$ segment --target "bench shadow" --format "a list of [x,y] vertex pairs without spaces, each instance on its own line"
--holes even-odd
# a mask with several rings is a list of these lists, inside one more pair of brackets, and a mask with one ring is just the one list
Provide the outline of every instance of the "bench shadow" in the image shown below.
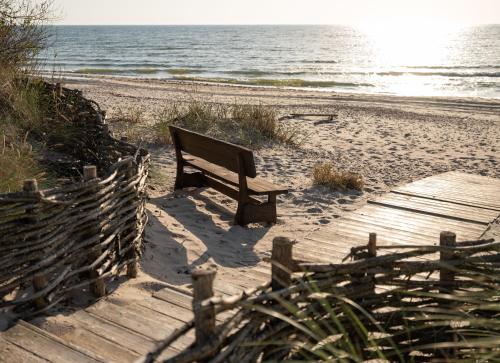
[[[188,262],[188,252],[180,240],[189,238],[176,229],[177,233],[160,221],[155,212],[149,211],[149,224],[146,234],[146,252],[142,264],[142,270],[160,280],[173,284],[181,284],[190,283],[190,271],[208,262],[212,262],[222,267],[237,268],[254,266],[261,260],[254,251],[255,245],[264,237],[271,227],[254,223],[251,227],[243,227],[233,224],[234,212],[201,194],[205,189],[201,188],[194,191],[175,193],[169,193],[163,196],[150,199],[149,203],[155,206],[160,212],[168,215],[172,218],[188,232],[204,244],[206,248],[205,252],[193,261]],[[218,224],[206,213],[197,207],[196,201],[204,203],[203,208],[217,215],[222,222]],[[156,258],[163,261],[163,270],[158,269],[158,262],[149,261]],[[166,266],[170,261],[174,266]]]

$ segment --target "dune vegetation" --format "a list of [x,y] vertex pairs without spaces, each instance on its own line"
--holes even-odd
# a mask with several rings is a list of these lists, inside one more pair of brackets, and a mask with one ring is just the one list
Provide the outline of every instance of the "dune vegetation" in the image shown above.
[[43,146],[45,139],[52,129],[46,117],[48,111],[41,92],[41,82],[32,75],[37,72],[35,58],[39,51],[45,46],[47,37],[43,24],[49,19],[51,1],[27,1],[0,0],[0,192],[19,190],[24,179],[37,177],[42,184],[50,179],[38,159],[37,153]]
[[278,112],[276,108],[262,104],[222,104],[207,102],[193,97],[186,103],[174,102],[169,104],[157,113],[154,128],[157,142],[171,144],[168,126],[173,125],[181,127],[227,141],[246,146],[257,148],[268,142],[277,142],[291,145],[300,143],[300,138],[297,129],[285,125],[279,121]]

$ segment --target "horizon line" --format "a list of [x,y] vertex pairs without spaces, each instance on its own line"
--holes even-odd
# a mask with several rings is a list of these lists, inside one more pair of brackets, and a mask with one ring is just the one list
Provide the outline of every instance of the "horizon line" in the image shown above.
[[[125,24],[78,24],[68,24],[61,23],[57,24],[46,24],[52,26],[354,26],[359,26],[364,23],[293,23],[175,23],[167,24],[161,23],[155,24],[133,24],[129,23]],[[466,23],[462,24],[450,24],[459,27],[464,26],[490,26],[494,25],[498,26],[500,23]]]

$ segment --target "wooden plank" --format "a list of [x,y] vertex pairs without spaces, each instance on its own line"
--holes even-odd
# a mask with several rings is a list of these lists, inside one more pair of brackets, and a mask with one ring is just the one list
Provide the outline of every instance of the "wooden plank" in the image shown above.
[[33,354],[33,353],[26,350],[3,339],[0,334],[0,362],[5,363],[45,363],[49,362],[49,361]]
[[189,310],[192,309],[192,297],[167,287],[161,290],[154,293],[153,296],[154,297]]
[[173,141],[176,147],[194,156],[203,158],[211,163],[219,165],[234,172],[238,172],[239,168],[239,162],[238,155],[241,155],[245,164],[245,174],[252,178],[256,177],[256,170],[252,151],[246,148],[237,145],[222,141],[194,132],[174,126],[169,126]]
[[419,212],[461,220],[474,222],[484,224],[486,225],[496,219],[499,213],[498,212],[477,207],[460,205],[455,204],[450,202],[446,202],[410,196],[406,196],[393,193],[389,193],[368,203],[375,202],[380,205],[399,207]]
[[[427,236],[435,236],[445,229],[465,233],[476,231],[478,236],[483,232],[487,225],[472,223],[466,223],[439,217],[431,218],[415,213],[394,209],[389,209],[384,207],[380,207],[373,210],[373,213],[367,213],[370,211],[362,211],[351,214],[348,219],[386,227],[409,232],[416,231],[417,234]],[[377,206],[370,205],[372,208]]]
[[107,320],[154,340],[159,341],[166,338],[170,334],[181,324],[174,324],[171,319],[166,320],[161,318],[159,313],[154,318],[143,312],[135,310],[130,306],[117,306],[109,302],[104,304],[98,304],[86,309],[86,311],[103,319]]
[[75,321],[76,324],[94,332],[96,334],[141,355],[145,354],[154,348],[155,344],[152,339],[147,338],[142,335],[137,334],[121,326],[112,323],[112,322],[99,318],[98,316],[92,315],[87,312],[82,310],[71,314],[71,319]]
[[86,328],[73,323],[74,319],[64,319],[64,322],[49,318],[49,320],[45,320],[37,326],[47,332],[60,338],[66,342],[86,351],[92,352],[102,358],[103,361],[111,363],[134,362],[140,355],[124,347],[98,335]]
[[411,194],[428,198],[435,198],[441,201],[455,202],[472,206],[487,208],[500,211],[500,181],[499,179],[492,178],[457,172],[449,172],[422,179],[395,189],[393,192]]
[[65,363],[69,362],[80,363],[91,363],[106,362],[86,352],[83,352],[56,338],[34,327],[30,327],[27,323],[20,322],[4,333],[2,337],[6,340],[36,355],[54,363]]
[[[222,180],[237,187],[239,184],[238,174],[230,171],[227,169],[208,162],[200,158],[189,155],[184,158],[187,164],[201,170],[209,175]],[[278,194],[287,193],[289,188],[274,184],[264,179],[257,177],[251,178],[247,177],[247,183],[250,194],[259,195],[266,195],[270,193]]]
[[193,313],[191,309],[187,309],[158,298],[151,297],[149,298],[143,299],[137,302],[137,305],[157,312],[178,320],[184,323],[191,321],[194,317]]

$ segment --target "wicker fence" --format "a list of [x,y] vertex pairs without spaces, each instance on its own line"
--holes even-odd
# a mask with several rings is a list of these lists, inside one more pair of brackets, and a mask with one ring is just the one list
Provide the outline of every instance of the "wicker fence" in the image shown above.
[[[301,361],[356,362],[367,361],[414,362],[445,361],[498,361],[500,354],[500,243],[492,240],[484,240],[456,243],[456,236],[449,232],[442,232],[439,246],[376,246],[376,234],[371,234],[368,245],[352,249],[353,262],[338,264],[316,264],[293,260],[292,255],[292,241],[280,237],[273,241],[272,264],[272,282],[234,297],[214,297],[212,288],[215,272],[206,270],[193,272],[193,300],[194,320],[175,332],[140,362],[154,362],[174,342],[194,329],[196,341],[187,349],[165,362],[230,362]],[[216,325],[216,317],[228,316],[221,325]],[[300,277],[292,272],[301,272]]]
[[68,130],[63,143],[53,140],[52,149],[55,156],[51,156],[49,161],[54,169],[71,180],[60,187],[39,191],[36,180],[27,180],[21,192],[0,195],[0,313],[10,313],[13,319],[25,317],[45,311],[57,304],[78,290],[91,290],[95,296],[105,295],[107,279],[116,275],[126,267],[128,276],[136,276],[138,259],[141,252],[143,233],[146,221],[145,206],[145,187],[150,155],[144,150],[113,138],[109,132],[104,120],[104,114],[95,103],[82,97],[81,92],[45,84],[45,94],[53,112],[55,127],[62,125]]

